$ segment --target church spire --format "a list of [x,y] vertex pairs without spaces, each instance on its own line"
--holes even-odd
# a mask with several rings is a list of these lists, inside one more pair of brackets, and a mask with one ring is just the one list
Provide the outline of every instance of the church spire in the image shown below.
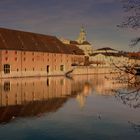
[[80,31],[78,39],[77,38],[78,43],[82,44],[85,40],[86,42],[86,33],[84,27],[82,26]]

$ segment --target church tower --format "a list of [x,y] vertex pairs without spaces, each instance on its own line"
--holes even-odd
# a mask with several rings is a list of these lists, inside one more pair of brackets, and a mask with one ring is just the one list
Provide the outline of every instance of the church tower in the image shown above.
[[79,36],[77,40],[79,44],[81,44],[86,41],[86,33],[83,26],[82,26],[80,31]]

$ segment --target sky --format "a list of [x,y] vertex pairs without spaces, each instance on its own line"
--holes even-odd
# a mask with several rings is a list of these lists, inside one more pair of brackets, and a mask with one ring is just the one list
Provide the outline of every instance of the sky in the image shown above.
[[87,33],[87,39],[92,45],[94,49],[105,47],[109,47],[120,50],[126,51],[131,50],[129,51],[134,51],[137,49],[129,47],[130,40],[138,36],[138,31],[130,29],[120,29],[116,26],[123,20],[124,14],[120,0],[0,0],[0,27],[26,31],[44,34],[51,35],[68,39],[72,40],[76,40],[78,36],[81,26],[85,26],[84,27]]

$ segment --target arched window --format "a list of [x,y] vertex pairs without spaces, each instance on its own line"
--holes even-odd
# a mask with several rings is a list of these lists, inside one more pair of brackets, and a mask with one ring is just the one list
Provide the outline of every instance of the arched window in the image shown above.
[[10,73],[10,65],[8,64],[4,64],[4,68],[3,66],[4,70],[5,75],[6,74]]

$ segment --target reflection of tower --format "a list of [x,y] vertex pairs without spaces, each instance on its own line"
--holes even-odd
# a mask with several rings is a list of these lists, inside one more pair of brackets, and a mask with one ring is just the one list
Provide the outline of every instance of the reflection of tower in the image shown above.
[[87,97],[91,92],[91,90],[92,90],[90,85],[87,81],[83,86],[83,89],[81,93],[80,91],[80,95],[79,93],[76,98],[79,103],[81,108],[83,108],[85,106]]
[[82,44],[85,40],[86,42],[86,33],[83,26],[82,25],[80,32],[78,39],[77,38],[78,43]]
[[86,101],[86,97],[84,95],[80,94],[79,95],[78,94],[76,98],[79,103],[81,108],[83,108],[85,105]]

